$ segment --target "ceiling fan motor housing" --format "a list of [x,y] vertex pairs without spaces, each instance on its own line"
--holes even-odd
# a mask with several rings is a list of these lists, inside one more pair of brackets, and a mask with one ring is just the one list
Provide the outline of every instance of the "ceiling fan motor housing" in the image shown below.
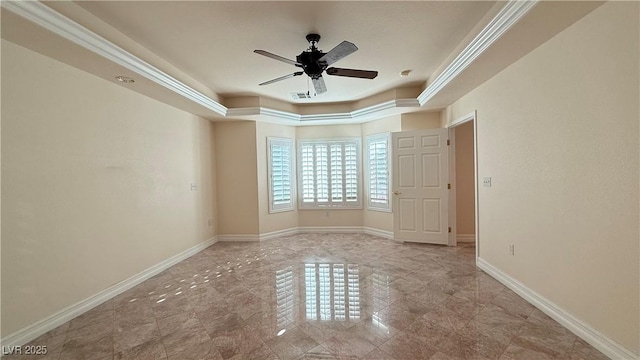
[[316,49],[311,51],[305,51],[296,57],[296,61],[301,64],[304,71],[307,75],[314,79],[316,79],[321,76],[323,71],[325,70],[327,66],[326,62],[318,61],[326,54]]

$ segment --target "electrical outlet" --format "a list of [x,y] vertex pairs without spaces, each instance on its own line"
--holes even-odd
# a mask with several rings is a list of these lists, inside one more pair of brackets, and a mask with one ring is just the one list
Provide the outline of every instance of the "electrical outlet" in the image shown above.
[[208,219],[208,225],[209,227],[213,226],[213,219]]
[[510,255],[514,256],[515,254],[515,246],[514,244],[510,244],[509,249],[509,251]]
[[191,183],[191,191],[197,191],[198,187],[199,186],[195,183]]
[[329,217],[329,211],[325,211],[325,216],[328,217]]
[[483,180],[483,186],[486,187],[490,187],[492,186],[492,182],[491,177],[484,177]]

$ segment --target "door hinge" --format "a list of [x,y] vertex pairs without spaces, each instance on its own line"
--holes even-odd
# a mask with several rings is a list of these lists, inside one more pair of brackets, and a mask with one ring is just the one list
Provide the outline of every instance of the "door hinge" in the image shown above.
[[447,187],[449,189],[451,189],[451,184],[449,183]]
[[448,227],[448,232],[451,233],[451,227]]
[[450,141],[448,138],[446,144],[449,145],[450,145]]

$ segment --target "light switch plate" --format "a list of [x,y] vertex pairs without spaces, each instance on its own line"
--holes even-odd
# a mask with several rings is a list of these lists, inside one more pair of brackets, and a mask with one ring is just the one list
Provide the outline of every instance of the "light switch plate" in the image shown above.
[[486,187],[491,187],[492,183],[491,177],[484,177],[483,180],[483,186]]

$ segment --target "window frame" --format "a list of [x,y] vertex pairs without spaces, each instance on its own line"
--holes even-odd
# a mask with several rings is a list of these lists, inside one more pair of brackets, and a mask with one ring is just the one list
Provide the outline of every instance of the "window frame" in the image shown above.
[[[391,140],[391,135],[390,131],[385,133],[379,133],[366,136],[365,158],[365,188],[367,203],[367,210],[385,212],[392,212],[392,203],[393,203],[391,195],[392,183],[391,171],[392,171]],[[387,175],[386,173],[387,181],[387,203],[373,203],[371,197],[371,187],[370,144],[374,142],[378,142],[382,140],[386,141],[387,161]]]
[[[297,142],[297,161],[296,165],[297,177],[297,187],[298,191],[297,195],[298,209],[303,210],[358,209],[363,209],[362,166],[362,137],[344,137],[342,138],[299,139]],[[318,204],[317,197],[313,203],[305,202],[303,194],[304,187],[303,180],[302,150],[304,146],[311,144],[315,146],[320,145],[327,145],[328,153],[328,158],[330,158],[330,146],[333,144],[356,144],[356,184],[357,188],[356,193],[357,201],[348,202],[346,199],[346,188],[344,192],[344,200],[339,203],[334,203],[329,195],[328,204]],[[331,166],[327,166],[328,193],[331,194]],[[342,174],[343,184],[346,184],[346,173],[344,164],[345,158],[343,152],[342,161]],[[317,193],[316,185],[314,182],[314,192]]]
[[[275,137],[267,137],[267,172],[268,184],[269,214],[282,212],[295,211],[296,197],[297,193],[296,188],[296,181],[294,177],[296,161],[295,160],[295,140],[291,138]],[[280,204],[274,204],[273,162],[272,155],[273,157],[272,147],[273,145],[288,146],[290,155],[289,164],[290,199],[288,203]]]

